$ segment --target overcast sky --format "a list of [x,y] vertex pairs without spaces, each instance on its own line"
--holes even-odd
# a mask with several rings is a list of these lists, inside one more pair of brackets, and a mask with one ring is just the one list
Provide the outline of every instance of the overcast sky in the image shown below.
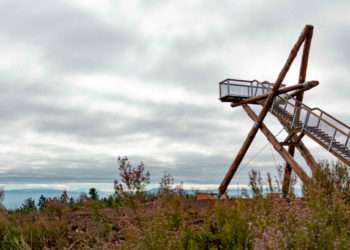
[[[134,164],[144,161],[156,183],[165,171],[174,175],[176,180],[188,183],[219,183],[253,123],[240,108],[233,109],[218,100],[218,81],[230,77],[274,81],[291,48],[306,23],[315,25],[307,80],[320,80],[320,85],[305,95],[305,102],[311,106],[318,106],[349,124],[350,67],[350,4],[349,0],[327,1],[214,1],[204,0],[198,1],[180,0],[176,1],[54,0],[0,0],[0,182],[22,182],[111,181],[116,177],[117,156],[128,155]],[[257,152],[267,144],[265,138],[260,134],[254,142],[234,182],[246,182],[247,169],[253,167],[272,172],[281,160],[269,145],[254,159]],[[305,141],[319,160],[332,157],[310,141]],[[297,81],[298,62],[292,69],[285,82],[291,85]],[[268,117],[267,122],[276,134],[281,128],[274,118]]]

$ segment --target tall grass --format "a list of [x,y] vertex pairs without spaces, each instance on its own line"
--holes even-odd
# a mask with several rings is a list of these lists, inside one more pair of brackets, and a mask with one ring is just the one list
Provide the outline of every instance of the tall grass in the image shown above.
[[[154,196],[143,193],[113,196],[99,200],[96,190],[92,190],[89,195],[77,201],[67,199],[47,199],[39,209],[33,208],[32,202],[27,202],[25,206],[15,211],[1,211],[0,216],[0,249],[138,249],[142,250],[185,249],[191,250],[208,249],[335,249],[350,249],[350,177],[347,167],[339,163],[331,164],[324,162],[321,170],[316,173],[310,185],[303,187],[303,195],[300,199],[292,195],[285,199],[280,195],[267,195],[262,185],[263,181],[257,172],[251,173],[250,184],[254,195],[250,198],[238,197],[233,200],[213,201],[197,201],[192,197],[185,197],[182,192],[171,189],[169,185]],[[275,189],[269,188],[269,192]]]

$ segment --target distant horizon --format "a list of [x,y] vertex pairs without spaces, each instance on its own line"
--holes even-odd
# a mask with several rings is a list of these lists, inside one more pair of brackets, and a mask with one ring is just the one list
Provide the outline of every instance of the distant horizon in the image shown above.
[[[85,190],[93,187],[100,191],[111,192],[113,191],[113,183],[107,182],[65,182],[61,183],[10,183],[4,184],[6,183],[0,183],[0,188],[2,188],[6,191],[33,189],[38,190],[42,189],[59,190],[76,191]],[[219,184],[209,184],[191,183],[177,182],[171,186],[175,187],[181,184],[184,189],[213,189],[218,188]],[[233,188],[240,188],[249,187],[249,183],[245,184],[232,184],[228,187]],[[159,183],[153,182],[155,183],[150,183],[146,186],[146,190],[153,189],[159,187]]]
[[[114,193],[113,187],[113,183],[71,183],[59,184],[55,183],[37,184],[27,184],[14,184],[6,185],[0,184],[0,188],[3,188],[5,192],[5,198],[2,204],[8,209],[14,209],[19,208],[25,199],[32,198],[37,202],[40,196],[43,195],[46,197],[59,197],[63,191],[67,191],[68,195],[76,199],[80,196],[81,193],[88,193],[90,188],[95,188],[102,198]],[[205,191],[217,193],[219,184],[189,184],[183,183],[183,189],[188,192]],[[228,188],[227,192],[232,196],[236,196],[241,194],[242,190],[250,190],[248,184],[231,184]],[[146,191],[153,191],[159,189],[159,183],[151,183],[146,187]],[[297,195],[301,195],[301,188],[299,184],[296,184],[295,188]],[[181,183],[177,183],[173,185],[174,188]],[[263,187],[267,189],[267,184]]]

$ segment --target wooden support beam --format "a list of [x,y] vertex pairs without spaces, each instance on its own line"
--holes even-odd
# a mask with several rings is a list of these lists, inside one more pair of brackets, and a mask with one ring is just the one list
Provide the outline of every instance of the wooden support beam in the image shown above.
[[295,58],[301,46],[304,41],[309,35],[310,31],[311,33],[313,29],[313,26],[309,25],[306,25],[303,30],[294,46],[293,47],[285,64],[279,74],[277,78],[276,83],[281,83],[284,79],[289,70],[289,69]]
[[[301,155],[304,159],[314,174],[320,167],[320,166],[309,150],[306,146],[302,141],[298,141],[300,142],[296,145],[296,147]],[[276,117],[283,127],[284,127],[288,134],[290,134],[293,130],[292,128],[288,127],[288,123],[284,120],[278,117]]]
[[[305,27],[305,31],[307,28],[307,34],[306,32],[305,40],[302,57],[299,73],[299,78],[298,83],[301,84],[305,82],[309,55],[313,33],[313,26],[309,25]],[[291,166],[287,163],[286,162],[284,176],[282,188],[284,197],[285,196],[287,196],[289,191],[291,175]],[[296,111],[295,109],[296,115],[296,120],[299,120],[300,115],[300,111],[299,107],[303,100],[304,91],[297,94],[295,99],[299,102],[296,102]],[[293,156],[294,156],[295,150],[295,145],[290,145],[288,149],[288,152]]]
[[[288,100],[294,97],[300,93],[300,92],[304,92],[306,90],[302,89],[298,89],[300,90],[293,91],[292,93],[288,94],[288,97],[283,99]],[[264,100],[260,100],[262,101],[258,101],[257,103],[246,103],[249,104],[258,104],[262,105],[264,104]],[[231,107],[235,107],[236,106],[231,104]]]
[[[292,168],[296,173],[299,178],[306,184],[310,181],[310,179],[307,175],[302,168],[287,151],[278,141],[276,138],[263,122],[261,125],[261,130],[268,140],[285,161],[289,163]],[[247,104],[243,105],[243,108],[251,119],[254,121],[257,121],[257,116],[253,110],[247,105],[245,105]]]
[[240,149],[236,157],[232,163],[222,182],[219,187],[219,192],[221,196],[226,190],[232,178],[233,177],[246,153],[255,137],[259,129],[272,104],[277,92],[281,85],[284,79],[300,48],[306,36],[309,31],[309,27],[306,26],[293,47],[287,59],[287,60],[277,78],[269,95],[266,99],[265,103],[255,122],[255,125],[251,129],[244,143]]
[[296,147],[301,155],[304,159],[312,171],[313,174],[313,176],[320,167],[319,163],[318,163],[309,150],[302,141],[298,141],[300,142],[296,145]]
[[[302,92],[306,91],[317,86],[320,83],[317,81],[310,81],[300,85],[302,84],[298,84],[283,88],[278,90],[277,95],[284,94],[294,90],[298,90],[294,92],[289,96],[295,96]],[[231,107],[235,107],[239,106],[243,104],[254,104],[265,99],[270,95],[268,94],[265,94],[261,95],[245,99],[231,104]]]
[[285,139],[281,144],[283,145],[287,145],[289,144],[291,139],[297,132],[296,130],[291,130],[288,135]]
[[304,135],[305,135],[304,131],[300,131],[302,132],[298,135],[297,136],[297,131],[292,131],[286,138],[282,143],[281,141],[281,145],[286,146],[292,145],[296,146],[301,140]]
[[303,130],[298,136],[292,138],[292,142],[293,144],[292,145],[296,146],[301,140],[304,136],[305,134]]

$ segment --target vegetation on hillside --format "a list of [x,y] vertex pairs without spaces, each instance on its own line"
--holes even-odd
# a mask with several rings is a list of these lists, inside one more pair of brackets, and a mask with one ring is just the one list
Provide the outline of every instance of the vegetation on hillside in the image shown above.
[[231,200],[197,201],[191,196],[186,195],[180,188],[173,188],[174,179],[168,173],[163,176],[158,194],[150,194],[143,191],[150,178],[142,163],[134,169],[125,157],[120,162],[120,180],[115,183],[116,193],[108,198],[100,198],[96,189],[92,188],[87,195],[83,195],[77,200],[70,199],[65,191],[59,198],[49,198],[41,197],[37,205],[32,199],[26,200],[21,208],[14,211],[1,211],[0,216],[0,249],[138,249],[142,250],[165,249],[276,249],[350,249],[350,177],[346,166],[339,163],[331,165],[327,163],[322,164],[322,169],[316,174],[312,183],[303,189],[303,198],[298,198],[292,195],[285,199],[278,194],[272,195],[264,192],[262,181],[257,172],[251,172],[250,179],[252,198],[242,197]]

